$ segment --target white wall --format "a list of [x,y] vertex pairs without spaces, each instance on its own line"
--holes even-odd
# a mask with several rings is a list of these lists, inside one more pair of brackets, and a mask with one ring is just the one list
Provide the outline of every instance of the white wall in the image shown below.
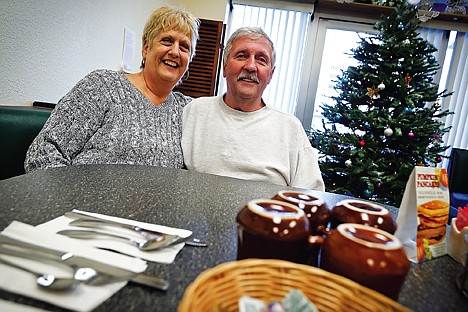
[[175,5],[173,0],[50,0],[44,1],[36,0],[0,0],[0,105],[27,105],[34,101],[56,102],[75,85],[77,81],[89,72],[98,68],[119,69],[121,65],[124,31],[125,26],[136,32],[136,43],[134,68],[138,70],[141,57],[141,36],[144,25],[151,12],[156,8],[163,5]]
[[199,18],[204,19],[220,21],[224,21],[225,17],[228,0],[174,0],[175,5],[189,11]]

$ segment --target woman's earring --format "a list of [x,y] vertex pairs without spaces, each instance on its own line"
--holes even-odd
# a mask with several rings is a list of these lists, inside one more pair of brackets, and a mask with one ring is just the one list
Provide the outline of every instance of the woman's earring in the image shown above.
[[183,81],[186,81],[189,77],[189,70],[187,70],[184,74],[182,78]]
[[141,62],[141,64],[140,68],[144,68],[145,66],[145,58],[143,58]]

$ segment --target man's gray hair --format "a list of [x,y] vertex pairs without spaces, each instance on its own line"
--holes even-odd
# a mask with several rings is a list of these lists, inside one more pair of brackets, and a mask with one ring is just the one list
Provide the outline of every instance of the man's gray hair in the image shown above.
[[264,38],[268,41],[270,45],[272,50],[271,61],[272,68],[275,66],[276,56],[274,45],[272,41],[269,37],[261,28],[257,27],[243,27],[238,29],[231,35],[226,44],[223,55],[223,62],[226,63],[228,57],[231,52],[232,48],[232,43],[237,39],[243,37],[247,37],[251,39],[256,40]]

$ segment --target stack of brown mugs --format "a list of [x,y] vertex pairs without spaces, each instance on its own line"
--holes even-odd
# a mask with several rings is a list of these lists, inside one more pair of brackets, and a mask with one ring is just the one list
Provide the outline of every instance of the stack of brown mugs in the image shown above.
[[409,262],[401,243],[393,234],[396,229],[396,225],[387,209],[374,203],[360,200],[345,200],[338,203],[330,209],[323,200],[307,193],[295,191],[280,191],[271,199],[260,199],[249,201],[237,215],[238,231],[238,260],[248,258],[278,259],[317,266],[332,273],[339,274],[396,300],[409,268]]

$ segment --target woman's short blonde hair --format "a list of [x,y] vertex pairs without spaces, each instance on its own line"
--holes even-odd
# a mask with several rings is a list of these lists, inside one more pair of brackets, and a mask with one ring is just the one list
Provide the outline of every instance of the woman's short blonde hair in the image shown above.
[[143,45],[147,42],[149,47],[151,47],[156,36],[162,32],[174,30],[179,31],[189,37],[191,41],[191,55],[190,59],[192,59],[195,53],[196,44],[199,38],[198,29],[199,31],[200,20],[192,14],[181,9],[165,6],[157,9],[152,13],[144,28],[142,39]]

